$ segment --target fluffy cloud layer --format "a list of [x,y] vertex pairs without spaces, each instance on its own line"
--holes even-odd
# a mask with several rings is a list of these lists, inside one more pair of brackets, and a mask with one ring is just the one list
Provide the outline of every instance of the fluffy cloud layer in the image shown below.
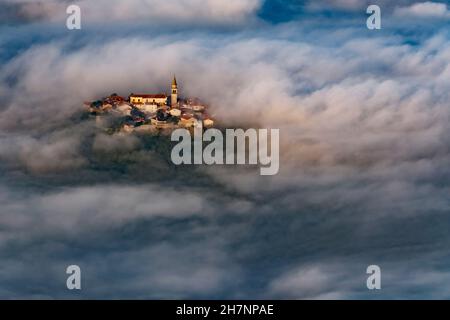
[[59,21],[67,19],[66,8],[70,5],[76,5],[81,8],[82,18],[92,24],[101,24],[111,22],[130,21],[138,24],[143,22],[166,25],[183,23],[200,24],[222,24],[239,23],[255,14],[261,4],[261,0],[232,0],[228,1],[200,0],[179,0],[173,1],[151,0],[133,0],[129,1],[111,0],[90,1],[86,0],[67,1],[41,0],[37,1],[17,0],[7,0],[4,5],[14,11],[18,19]]
[[388,13],[393,9],[398,6],[406,6],[410,5],[413,6],[417,4],[421,5],[420,4],[424,1],[418,0],[400,0],[395,2],[388,0],[327,0],[318,0],[314,1],[304,1],[307,7],[312,9],[319,10],[331,10],[355,11],[362,11],[366,9],[369,5],[377,5],[381,7],[382,11],[387,10]]
[[[449,148],[449,65],[450,47],[446,30],[438,25],[425,28],[416,36],[403,35],[402,25],[376,34],[366,30],[364,22],[349,26],[335,21],[322,29],[312,28],[310,22],[292,21],[280,25],[262,24],[260,29],[164,32],[151,28],[130,33],[128,27],[63,34],[58,28],[36,25],[37,32],[23,25],[14,30],[19,36],[13,39],[3,34],[2,64],[0,75],[0,141],[1,177],[0,256],[5,262],[0,270],[1,297],[69,297],[61,288],[66,264],[79,263],[87,274],[85,297],[138,297],[331,298],[368,297],[365,287],[365,266],[375,263],[382,265],[393,288],[385,297],[417,297],[414,288],[423,289],[423,296],[444,297],[449,288],[436,288],[436,277],[449,277],[439,266],[448,258],[442,250],[448,242]],[[261,177],[255,168],[222,167],[174,167],[167,158],[167,146],[145,137],[110,135],[97,131],[92,120],[84,119],[82,103],[115,92],[124,95],[134,91],[167,91],[173,72],[178,76],[181,95],[198,96],[210,103],[212,113],[224,124],[280,128],[281,170],[275,177]],[[204,7],[199,16],[222,23],[255,15],[259,2],[213,2]],[[192,19],[196,2],[185,2],[182,22]],[[127,21],[135,1],[111,15]],[[352,2],[322,1],[323,8],[345,7]],[[50,271],[37,275],[28,268],[30,260]],[[425,279],[422,283],[402,279],[402,273]],[[412,270],[406,269],[413,261],[418,265]],[[28,290],[30,283],[41,290]],[[397,4],[407,6],[414,2],[407,1]],[[173,10],[161,4],[161,10]]]
[[319,12],[329,12],[363,13],[369,5],[374,4],[381,6],[383,14],[390,13],[394,10],[401,15],[410,14],[421,16],[442,15],[446,3],[415,0],[401,0],[393,2],[388,0],[369,1],[347,0],[303,0],[294,2],[285,0],[232,0],[228,1],[204,0],[177,0],[173,1],[153,0],[132,0],[128,1],[116,0],[101,0],[97,1],[79,0],[72,1],[42,0],[35,1],[25,0],[5,0],[0,4],[2,21],[14,23],[16,22],[51,21],[59,24],[67,18],[66,10],[69,5],[77,5],[81,7],[83,26],[126,24],[162,26],[166,28],[181,26],[216,26],[241,27],[245,25],[252,25],[261,18],[266,18],[270,22],[270,17],[277,17],[276,20],[285,21],[293,17],[300,17],[304,19]]
[[421,17],[436,18],[450,18],[450,11],[448,11],[446,3],[432,2],[429,1],[421,3],[416,3],[409,6],[403,7],[399,7],[395,9],[395,14],[399,16]]

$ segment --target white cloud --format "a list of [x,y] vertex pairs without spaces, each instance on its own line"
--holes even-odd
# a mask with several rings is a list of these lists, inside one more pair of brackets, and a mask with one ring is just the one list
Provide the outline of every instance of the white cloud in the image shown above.
[[171,189],[162,190],[154,185],[146,185],[137,187],[129,186],[104,185],[97,187],[79,187],[42,195],[36,195],[22,199],[20,195],[16,195],[7,189],[2,189],[2,196],[0,200],[4,211],[0,218],[0,223],[10,230],[2,233],[3,237],[18,240],[44,235],[58,234],[62,232],[68,235],[79,236],[87,232],[95,230],[105,230],[122,225],[140,218],[163,217],[178,217],[204,214],[209,211],[205,208],[207,200],[193,192],[178,191]]
[[416,3],[409,6],[402,7],[398,7],[394,10],[394,14],[401,16],[417,17],[428,18],[450,18],[450,12],[447,7],[445,3],[426,1],[428,2]]
[[[360,251],[353,246],[363,233],[385,239],[377,247],[384,252],[392,246],[403,254],[410,249],[408,235],[377,234],[399,220],[406,226],[419,222],[439,221],[447,210],[448,186],[444,178],[449,174],[448,132],[449,68],[450,46],[446,37],[436,31],[429,40],[409,46],[401,36],[356,37],[354,32],[343,32],[339,29],[316,31],[313,41],[299,25],[287,24],[232,36],[212,34],[163,34],[103,36],[101,32],[92,38],[87,32],[78,44],[79,34],[62,41],[52,38],[28,46],[1,66],[0,91],[3,104],[0,113],[0,154],[5,175],[1,184],[19,185],[16,189],[5,187],[1,190],[0,244],[15,243],[20,250],[10,254],[13,266],[28,261],[19,252],[42,254],[39,245],[59,246],[60,240],[79,242],[88,256],[109,257],[98,277],[108,274],[115,262],[130,259],[130,265],[124,264],[118,272],[129,271],[163,253],[162,264],[153,264],[155,276],[145,276],[144,266],[138,276],[128,274],[119,285],[133,295],[151,286],[173,296],[204,291],[214,293],[223,284],[230,257],[212,254],[229,247],[243,266],[266,260],[270,251],[283,269],[314,246],[316,255],[349,254]],[[281,169],[279,175],[267,179],[250,170],[235,167],[202,169],[177,168],[176,175],[133,137],[107,136],[93,132],[88,124],[78,125],[70,118],[80,110],[82,102],[114,92],[125,95],[135,90],[156,91],[167,90],[172,73],[178,73],[181,94],[198,96],[210,102],[215,116],[226,124],[247,123],[281,129]],[[292,269],[269,284],[270,293],[279,297],[348,297],[352,290],[352,283],[333,288],[340,281],[332,275],[338,266],[309,265]],[[91,151],[114,161],[116,152],[124,151],[127,157],[118,169],[97,161],[89,171]],[[414,242],[441,241],[440,233],[422,226],[414,231]],[[170,239],[175,243],[132,253],[132,246],[153,247],[152,241],[164,242]],[[209,229],[219,243],[210,250],[202,251],[212,239],[198,230]],[[227,222],[228,215],[252,214],[251,218],[235,224]],[[148,183],[154,176],[161,173],[171,175],[161,185]],[[187,267],[170,258],[172,254],[190,263]],[[111,240],[112,251],[126,252],[118,255],[104,253]],[[303,235],[307,246],[292,250]],[[189,255],[199,251],[200,264],[190,260]],[[92,248],[88,235],[99,241],[100,248]],[[107,292],[112,284],[106,283],[98,293]],[[329,230],[346,232],[347,236],[333,235]],[[74,253],[69,248],[62,247],[61,255]],[[50,254],[43,258],[50,266],[54,261]],[[44,191],[29,182],[39,181]],[[181,242],[187,253],[177,249]],[[16,287],[14,292],[25,292],[24,288]],[[5,280],[12,270],[3,271]],[[338,45],[328,39],[339,38]],[[188,247],[195,240],[199,246]]]
[[348,294],[344,291],[349,288],[349,284],[345,283],[347,278],[344,272],[342,272],[341,268],[335,265],[329,265],[328,267],[323,264],[300,267],[285,273],[274,279],[269,285],[268,292],[268,296],[273,297],[280,297],[292,299],[342,299]]
[[66,9],[68,5],[80,5],[83,21],[87,21],[92,24],[101,24],[113,22],[127,21],[138,24],[150,24],[177,25],[186,23],[191,24],[226,24],[241,23],[248,19],[253,17],[261,5],[261,0],[176,0],[172,1],[160,0],[98,0],[94,1],[84,0],[76,0],[68,2],[63,2],[50,0],[42,1],[11,0],[7,2],[17,5],[20,15],[29,19],[40,19],[54,21],[60,21],[66,18]]
[[307,7],[313,10],[341,10],[359,12],[364,12],[367,7],[372,4],[378,5],[384,10],[391,10],[393,6],[402,5],[408,5],[417,2],[417,0],[399,0],[395,1],[389,0],[375,0],[377,1],[369,0],[308,0],[307,3]]

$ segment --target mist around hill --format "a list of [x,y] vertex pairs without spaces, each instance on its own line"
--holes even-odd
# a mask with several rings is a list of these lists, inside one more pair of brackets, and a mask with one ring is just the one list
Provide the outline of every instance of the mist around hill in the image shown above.
[[[38,7],[18,0],[10,0],[0,3],[1,16],[8,14],[0,26],[0,293],[0,298],[327,298],[448,298],[449,192],[449,58],[448,7],[412,1],[378,1],[383,13],[382,31],[369,31],[365,25],[365,1],[256,1],[173,1],[164,8],[160,0],[118,1],[96,16],[95,11],[104,1],[79,1],[87,11],[82,30],[69,32],[64,26],[65,11],[59,10],[64,2],[43,1]],[[204,98],[224,127],[280,128],[280,174],[261,177],[257,166],[174,166],[170,160],[171,142],[164,136],[106,134],[95,126],[95,121],[84,114],[83,103],[114,93],[125,96],[131,92],[166,92],[173,73],[177,73],[180,95]],[[72,263],[81,266],[83,289],[75,293],[66,289],[66,267]],[[382,269],[382,290],[375,292],[366,289],[366,268],[373,263]],[[141,10],[139,23],[128,13],[142,6],[160,6],[162,12]]]

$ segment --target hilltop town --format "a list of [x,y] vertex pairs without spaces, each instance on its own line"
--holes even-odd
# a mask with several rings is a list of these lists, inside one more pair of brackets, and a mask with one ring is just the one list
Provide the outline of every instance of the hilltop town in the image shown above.
[[123,132],[131,132],[135,131],[146,132],[153,132],[161,129],[192,128],[200,124],[204,127],[212,127],[215,123],[207,111],[208,107],[197,98],[178,99],[178,85],[175,75],[171,84],[171,92],[170,97],[163,93],[153,94],[138,94],[132,93],[126,98],[113,94],[100,100],[85,103],[89,112],[96,117],[98,124],[102,121],[102,115],[112,115],[119,119],[114,126],[116,130]]

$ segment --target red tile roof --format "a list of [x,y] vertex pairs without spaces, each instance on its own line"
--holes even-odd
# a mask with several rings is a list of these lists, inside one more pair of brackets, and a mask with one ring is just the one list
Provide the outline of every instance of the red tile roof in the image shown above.
[[164,94],[133,94],[129,96],[132,97],[138,97],[154,99],[161,98],[166,98],[168,97]]

